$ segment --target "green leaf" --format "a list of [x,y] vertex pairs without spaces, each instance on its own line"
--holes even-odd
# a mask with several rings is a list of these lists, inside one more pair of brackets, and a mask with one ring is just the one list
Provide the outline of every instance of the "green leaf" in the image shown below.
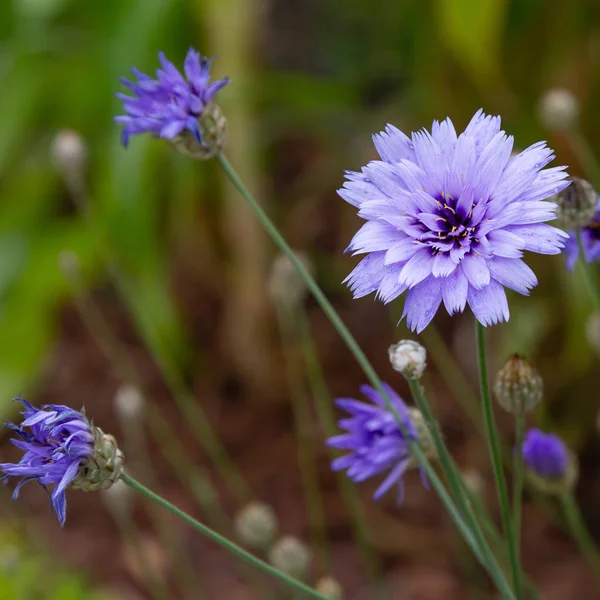
[[437,23],[442,40],[458,61],[476,83],[481,84],[489,83],[499,73],[500,53],[500,43],[505,21],[506,4],[505,0],[437,0],[436,7]]

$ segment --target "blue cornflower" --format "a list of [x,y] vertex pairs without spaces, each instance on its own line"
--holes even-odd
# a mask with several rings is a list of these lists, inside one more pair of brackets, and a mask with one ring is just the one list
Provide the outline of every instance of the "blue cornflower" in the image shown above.
[[[596,205],[596,211],[591,221],[580,230],[584,254],[584,258],[586,262],[592,262],[600,260],[600,197]],[[575,230],[569,233],[569,238],[566,244],[565,250],[567,257],[567,266],[569,270],[573,269],[580,255]]]
[[11,477],[23,477],[14,490],[13,500],[17,499],[22,485],[35,479],[44,486],[54,484],[51,500],[61,525],[64,525],[66,518],[66,502],[65,491],[73,482],[79,474],[84,462],[92,456],[94,449],[94,437],[91,424],[82,413],[64,405],[45,405],[39,410],[21,398],[17,398],[26,409],[21,413],[25,418],[19,427],[9,422],[5,425],[17,433],[20,439],[11,439],[12,443],[25,452],[19,463],[1,463],[0,469],[4,474],[4,483]]
[[200,120],[214,99],[218,91],[230,81],[226,77],[210,83],[210,60],[202,56],[190,47],[184,63],[185,78],[176,67],[160,51],[159,56],[162,68],[156,71],[156,80],[134,68],[131,69],[138,81],[132,82],[122,77],[122,82],[135,96],[118,93],[117,97],[122,100],[126,115],[115,117],[116,121],[124,124],[122,135],[122,144],[127,147],[130,136],[143,133],[150,133],[172,141],[187,130],[200,145],[205,145]]
[[402,502],[403,492],[402,478],[407,469],[415,465],[408,439],[421,441],[420,428],[416,422],[417,410],[408,408],[400,396],[388,385],[384,383],[384,389],[389,399],[399,416],[403,425],[404,433],[401,431],[395,416],[388,408],[384,400],[376,389],[366,385],[361,386],[360,390],[372,403],[368,403],[349,398],[339,398],[335,403],[352,417],[340,419],[339,426],[347,432],[327,439],[327,446],[350,451],[349,453],[334,460],[331,467],[335,470],[347,470],[348,477],[358,483],[376,475],[387,473],[387,477],[375,492],[374,498],[379,500],[393,485],[398,484],[398,502]]
[[563,441],[555,434],[545,433],[538,429],[532,428],[526,434],[522,447],[523,459],[528,468],[537,475],[544,478],[561,478],[565,476],[570,462],[569,452]]
[[463,311],[467,303],[481,324],[490,325],[510,318],[504,286],[525,295],[538,283],[535,274],[521,259],[524,250],[545,254],[559,254],[567,234],[544,223],[555,218],[556,204],[542,201],[568,186],[563,166],[540,171],[553,159],[553,152],[542,141],[511,158],[513,138],[500,130],[500,117],[486,116],[480,109],[463,132],[458,136],[450,119],[433,123],[431,134],[425,130],[408,137],[391,125],[374,137],[374,144],[382,160],[371,162],[359,172],[347,172],[344,187],[338,192],[343,199],[358,208],[358,215],[367,221],[352,239],[348,251],[366,256],[346,279],[356,299],[374,291],[385,304],[407,291],[403,314],[410,328],[419,332],[428,325],[442,302],[450,314]]

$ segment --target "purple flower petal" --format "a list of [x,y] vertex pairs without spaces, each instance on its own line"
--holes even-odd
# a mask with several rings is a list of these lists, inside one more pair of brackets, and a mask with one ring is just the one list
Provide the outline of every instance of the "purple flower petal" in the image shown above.
[[413,330],[419,333],[431,322],[442,300],[441,279],[431,276],[418,285],[409,290],[406,297],[402,318],[406,317],[408,327]]
[[151,133],[170,140],[181,133],[186,128],[199,138],[199,128],[198,121],[208,103],[212,100],[219,90],[230,81],[226,78],[209,83],[210,77],[210,62],[191,48],[184,62],[185,78],[163,53],[158,53],[162,69],[157,70],[155,80],[132,68],[134,73],[138,78],[138,82],[131,82],[125,79],[120,80],[135,96],[116,94],[122,100],[125,115],[114,119],[125,124],[121,136],[123,145],[127,145],[131,136],[143,133]]
[[484,325],[489,326],[508,320],[510,316],[505,292],[502,286],[494,280],[491,280],[489,285],[480,290],[472,288],[469,289],[467,301],[477,320]]
[[[442,301],[450,314],[463,311],[468,302],[482,323],[491,324],[509,317],[502,285],[527,295],[536,282],[535,275],[519,260],[525,250],[546,254],[558,253],[564,244],[565,234],[545,223],[555,218],[556,204],[544,200],[569,184],[563,167],[542,170],[553,158],[552,150],[541,141],[512,158],[513,139],[500,130],[500,119],[478,111],[462,134],[458,136],[450,120],[433,123],[431,134],[422,130],[409,137],[389,126],[386,131],[374,136],[374,143],[383,161],[372,161],[359,172],[347,172],[344,187],[338,192],[342,198],[358,208],[358,215],[367,221],[351,241],[349,251],[368,254],[347,279],[356,298],[375,291],[378,299],[388,303],[407,291],[404,313],[409,327],[419,331],[429,322]],[[516,261],[513,277],[507,270],[510,261]],[[600,258],[599,244],[589,253]]]

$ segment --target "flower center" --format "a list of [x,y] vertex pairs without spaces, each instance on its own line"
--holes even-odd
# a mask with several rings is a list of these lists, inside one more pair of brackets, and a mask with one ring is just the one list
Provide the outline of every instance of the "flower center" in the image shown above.
[[422,216],[420,227],[425,233],[418,239],[430,246],[433,254],[452,252],[458,260],[471,250],[473,246],[479,244],[477,233],[478,225],[474,223],[473,214],[477,207],[476,201],[472,204],[468,211],[451,195],[441,192],[438,196],[434,196],[437,206],[433,215]]

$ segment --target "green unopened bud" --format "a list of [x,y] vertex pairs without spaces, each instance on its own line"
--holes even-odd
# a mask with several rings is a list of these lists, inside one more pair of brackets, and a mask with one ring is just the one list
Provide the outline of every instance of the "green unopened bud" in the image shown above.
[[[431,460],[436,460],[438,456],[437,450],[433,439],[430,427],[434,427],[438,424],[428,424],[421,412],[417,408],[409,407],[408,410],[412,424],[417,435],[419,446],[427,458]],[[411,457],[409,464],[409,468],[415,468],[419,466],[419,463],[415,457]]]
[[481,497],[484,495],[485,487],[485,481],[480,471],[473,469],[467,469],[461,473],[464,485],[470,494],[477,497]]
[[286,574],[301,580],[305,578],[310,560],[310,553],[307,547],[300,541],[296,538],[291,536],[285,536],[277,541],[270,549],[268,555],[269,562],[275,567]]
[[330,576],[325,576],[318,580],[315,587],[316,592],[329,600],[342,600],[343,596],[343,590],[341,584],[337,580]]
[[577,99],[571,91],[561,88],[556,88],[547,91],[540,100],[538,114],[540,120],[544,126],[553,131],[560,131],[567,130],[574,126],[579,114],[579,103]]
[[587,226],[595,215],[598,198],[598,194],[590,182],[580,178],[572,177],[572,183],[558,194],[551,199],[558,205],[557,216],[560,226],[567,231]]
[[523,357],[516,354],[509,358],[503,367],[497,374],[494,383],[494,392],[499,405],[508,412],[515,414],[519,414],[533,410],[543,398],[543,381],[537,370],[532,367]]
[[[268,286],[270,295],[277,304],[289,306],[298,305],[303,301],[308,289],[305,281],[290,260],[285,254],[280,254],[274,260],[271,269]],[[301,252],[295,252],[297,257],[306,269],[310,272],[312,268],[307,256]]]
[[119,450],[115,437],[109,434],[105,434],[99,427],[93,427],[94,443],[93,454],[82,465],[78,475],[71,484],[72,488],[87,491],[105,490],[111,487],[120,477],[123,471],[124,463],[124,454]]
[[527,480],[536,490],[545,495],[556,496],[561,496],[566,493],[570,493],[574,490],[578,480],[579,474],[579,466],[577,458],[573,452],[569,450],[568,453],[569,460],[564,473],[561,477],[545,477],[540,475],[529,469],[526,470],[526,474]]
[[84,140],[76,131],[65,129],[57,132],[52,142],[50,150],[51,159],[56,169],[64,175],[69,176],[82,173],[86,167],[88,155],[87,146]]
[[252,502],[244,507],[237,515],[235,519],[235,529],[238,536],[242,543],[250,548],[267,549],[271,544],[277,535],[278,523],[277,517],[272,507],[266,504],[259,502]]
[[393,369],[401,373],[405,378],[416,380],[420,379],[425,371],[427,355],[426,349],[419,343],[413,340],[401,340],[401,341],[389,347],[388,351],[389,359]]
[[199,160],[207,160],[213,158],[223,150],[227,140],[227,121],[220,106],[215,103],[210,103],[204,109],[198,121],[201,135],[201,142],[198,141],[192,132],[186,129],[182,131],[182,133],[170,140],[173,146],[180,152]]

